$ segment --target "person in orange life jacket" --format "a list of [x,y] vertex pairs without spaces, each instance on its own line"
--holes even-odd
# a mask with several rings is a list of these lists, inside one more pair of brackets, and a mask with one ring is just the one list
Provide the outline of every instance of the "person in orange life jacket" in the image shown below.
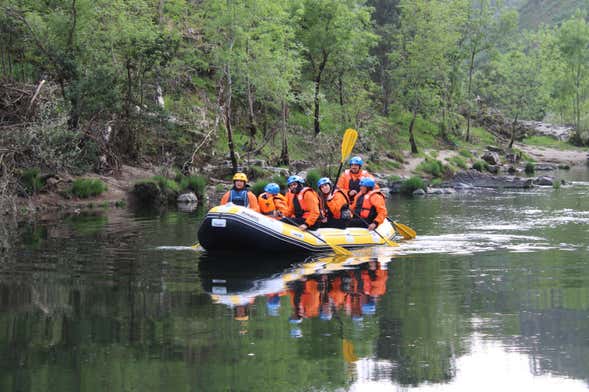
[[268,183],[264,188],[264,192],[258,196],[258,202],[261,214],[277,217],[282,217],[287,210],[287,201],[285,196],[280,193],[280,188],[278,184],[274,183]]
[[336,189],[332,194],[331,192],[333,184],[329,178],[324,177],[318,180],[317,185],[318,189],[321,218],[320,216],[321,227],[328,227],[344,229],[347,221],[351,218],[351,213],[349,209],[349,201],[346,193],[339,189]]
[[[343,174],[339,179],[336,185],[336,187],[347,193],[348,196],[351,202],[352,201],[360,189],[359,183],[362,177],[374,178],[367,170],[363,170],[362,167],[364,163],[361,157],[357,156],[351,158],[349,162],[350,168],[345,170]],[[378,184],[375,184],[375,188],[378,189],[379,188]]]
[[230,202],[236,205],[244,206],[259,212],[259,208],[256,196],[252,192],[248,191],[246,185],[248,180],[246,174],[239,172],[233,176],[233,181],[234,185],[232,189],[225,193],[222,198],[220,204],[222,205],[226,204]]
[[349,226],[356,227],[366,227],[370,230],[373,230],[385,220],[387,216],[387,211],[385,203],[385,197],[378,189],[374,189],[375,183],[374,179],[365,177],[360,180],[360,191],[357,195],[351,208],[354,218],[350,221]]
[[320,215],[319,206],[319,201],[316,192],[309,187],[304,187],[305,180],[299,176],[293,175],[288,178],[287,183],[289,191],[287,194],[287,210],[284,215],[289,219],[283,219],[284,222],[289,223],[295,222],[300,230],[315,229],[318,225],[318,219]]

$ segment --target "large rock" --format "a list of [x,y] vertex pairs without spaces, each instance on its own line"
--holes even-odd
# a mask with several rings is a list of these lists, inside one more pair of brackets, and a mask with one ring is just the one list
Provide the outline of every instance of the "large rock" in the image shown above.
[[553,171],[558,169],[558,166],[554,164],[544,163],[539,163],[535,165],[535,170],[538,171]]
[[499,163],[499,155],[497,152],[487,151],[486,151],[481,158],[481,159],[485,161],[491,165],[498,165]]
[[178,203],[189,204],[194,204],[198,203],[198,199],[195,193],[191,192],[187,192],[189,193],[185,193],[178,196],[177,201]]
[[554,184],[554,180],[552,177],[544,176],[540,176],[534,180],[534,184],[540,186],[553,186]]
[[464,189],[466,184],[476,188],[493,188],[497,189],[504,188],[529,188],[533,187],[533,179],[527,179],[518,177],[506,176],[494,176],[490,174],[478,172],[477,170],[467,170],[456,174],[449,183],[452,186],[456,189]]

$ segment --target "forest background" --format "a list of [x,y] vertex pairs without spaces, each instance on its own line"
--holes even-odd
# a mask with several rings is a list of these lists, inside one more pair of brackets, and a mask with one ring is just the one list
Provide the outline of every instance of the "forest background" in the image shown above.
[[[589,29],[585,1],[513,0],[505,2],[477,0],[0,0],[0,193],[6,201],[10,195],[33,193],[41,173],[116,173],[123,164],[140,165],[148,164],[186,175],[202,173],[205,166],[226,166],[231,169],[214,177],[228,179],[232,171],[246,168],[255,179],[254,161],[285,168],[303,159],[320,166],[337,163],[343,129],[358,128],[361,136],[355,150],[363,153],[373,169],[394,171],[403,161],[404,151],[422,155],[424,150],[450,148],[465,151],[478,144],[510,143],[525,136],[517,133],[517,119],[546,121],[574,126],[573,144],[588,145]],[[493,136],[474,121],[483,108],[496,110],[514,125]]]

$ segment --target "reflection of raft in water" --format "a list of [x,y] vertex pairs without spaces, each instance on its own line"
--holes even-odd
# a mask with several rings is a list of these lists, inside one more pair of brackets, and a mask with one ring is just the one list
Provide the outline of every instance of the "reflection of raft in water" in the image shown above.
[[[300,230],[295,226],[281,222],[247,208],[230,204],[213,207],[208,213],[198,231],[198,238],[201,245],[208,251],[258,251],[275,252],[327,252],[333,249],[323,241],[308,233]],[[385,244],[384,240],[377,233],[391,240],[397,233],[387,219],[377,228],[378,233],[370,231],[364,228],[356,228],[338,229],[324,228],[314,231],[315,234],[331,244],[351,249]]]

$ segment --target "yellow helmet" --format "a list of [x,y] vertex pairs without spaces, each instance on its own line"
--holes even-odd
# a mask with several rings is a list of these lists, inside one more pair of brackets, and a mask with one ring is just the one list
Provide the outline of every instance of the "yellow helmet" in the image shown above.
[[248,181],[247,175],[241,172],[236,172],[233,177],[233,181],[240,180],[246,182]]

